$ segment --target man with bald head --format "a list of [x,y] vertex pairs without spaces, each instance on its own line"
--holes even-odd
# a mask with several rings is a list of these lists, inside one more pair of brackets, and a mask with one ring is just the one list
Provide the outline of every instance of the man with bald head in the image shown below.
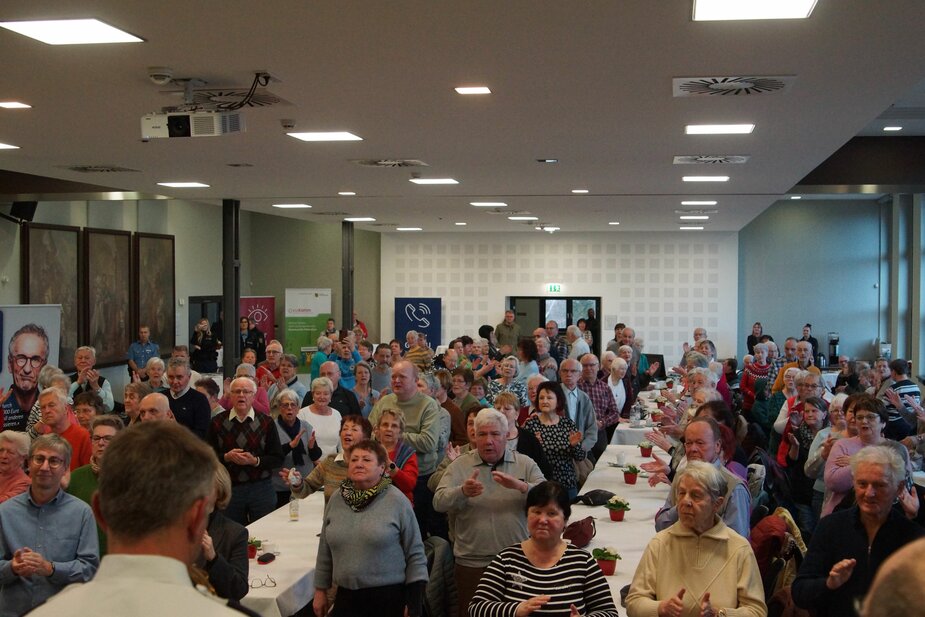
[[420,392],[417,386],[418,370],[414,364],[403,359],[392,366],[391,388],[392,392],[381,397],[370,414],[369,421],[374,426],[378,426],[380,418],[384,410],[397,409],[403,412],[405,423],[402,439],[417,451],[419,475],[414,491],[414,506],[415,514],[422,531],[422,536],[426,538],[426,532],[434,533],[446,538],[445,521],[441,522],[441,517],[436,516],[432,507],[433,494],[427,487],[427,482],[435,470],[438,462],[437,449],[441,427],[441,409],[436,400]]
[[[821,371],[813,365],[812,345],[806,341],[796,341],[796,360],[782,365],[775,381],[772,387],[772,394],[782,390],[784,386],[783,377],[787,370],[792,367],[811,372],[817,375],[821,375]],[[790,339],[788,339],[785,344],[790,344]]]
[[[349,415],[362,415],[360,406],[357,397],[352,391],[345,388],[341,383],[341,371],[339,365],[333,361],[327,361],[322,364],[319,370],[321,377],[326,377],[331,380],[334,388],[329,406],[339,411],[342,416]],[[302,401],[302,409],[313,403],[313,397],[311,389],[309,389]]]
[[922,566],[925,561],[925,539],[920,539],[907,545],[889,557],[880,568],[866,597],[861,612],[861,617],[881,617],[912,616],[922,614],[922,590],[925,586],[925,570]]
[[266,414],[255,414],[253,403],[257,390],[256,384],[248,377],[238,377],[231,382],[230,391],[232,408],[230,412],[217,414],[210,422],[207,441],[227,469],[232,481],[232,497],[225,511],[226,516],[245,526],[275,510],[277,497],[271,479],[273,470],[282,467],[283,454],[275,424],[272,418]]
[[139,421],[143,422],[164,421],[176,421],[176,420],[170,408],[168,399],[163,393],[153,393],[144,397],[139,404]]

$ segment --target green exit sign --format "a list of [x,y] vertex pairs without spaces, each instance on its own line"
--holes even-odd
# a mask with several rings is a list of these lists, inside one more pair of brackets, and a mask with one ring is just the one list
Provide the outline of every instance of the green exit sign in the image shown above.
[[546,291],[549,293],[557,293],[561,292],[561,284],[550,283],[546,285]]

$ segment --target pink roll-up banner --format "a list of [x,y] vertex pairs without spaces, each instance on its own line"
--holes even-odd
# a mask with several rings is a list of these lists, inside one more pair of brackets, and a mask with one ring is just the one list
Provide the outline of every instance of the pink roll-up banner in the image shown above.
[[275,296],[247,296],[239,298],[239,306],[240,316],[254,319],[258,328],[265,336],[267,343],[274,339],[278,338],[275,329]]

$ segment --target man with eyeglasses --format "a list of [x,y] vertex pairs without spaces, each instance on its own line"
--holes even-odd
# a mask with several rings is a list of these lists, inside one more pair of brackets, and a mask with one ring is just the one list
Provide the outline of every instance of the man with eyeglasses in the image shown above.
[[93,617],[155,615],[193,615],[197,617],[220,617],[241,615],[191,585],[189,569],[201,552],[204,534],[215,503],[215,456],[211,449],[187,430],[172,423],[154,422],[134,426],[118,435],[108,448],[99,478],[99,487],[93,498],[93,511],[107,533],[109,550],[93,580],[83,585],[73,585],[31,614],[38,617]]
[[586,453],[591,451],[598,439],[597,421],[593,404],[589,396],[578,387],[579,378],[582,370],[579,361],[574,359],[566,359],[560,366],[560,379],[566,398],[566,411],[570,419],[575,423],[582,435],[582,447]]
[[256,393],[256,385],[249,378],[239,377],[232,381],[230,387],[232,410],[226,414],[218,414],[209,425],[207,440],[228,470],[232,480],[232,497],[224,513],[227,517],[245,526],[273,511],[276,507],[277,497],[271,481],[272,471],[281,467],[284,457],[278,434],[272,418],[268,415],[254,413],[253,404]]
[[71,471],[89,463],[92,454],[91,443],[89,432],[78,424],[72,423],[68,414],[66,397],[58,388],[48,388],[39,395],[39,403],[42,423],[49,427],[53,433],[58,435],[68,442],[71,448],[71,452],[68,458]]
[[[282,345],[277,341],[273,339],[266,347],[266,359],[257,365],[257,369],[262,369],[272,376],[271,380],[268,379],[264,387],[269,387],[273,380],[277,380],[281,378],[280,367],[280,363],[283,353]],[[257,372],[262,375],[261,370]]]
[[17,616],[27,613],[72,583],[90,581],[99,566],[98,542],[92,511],[86,503],[64,492],[60,483],[70,467],[71,445],[58,434],[46,434],[32,442],[29,454],[29,470],[32,481],[29,490],[0,504],[0,617]]
[[580,358],[582,370],[578,384],[578,388],[589,396],[594,408],[598,432],[598,438],[591,452],[592,458],[595,462],[606,448],[609,440],[619,421],[620,416],[612,392],[606,383],[598,380],[597,375],[600,364],[598,358],[593,354],[588,353]]
[[[117,415],[101,415],[94,419],[91,428],[92,455],[89,464],[80,467],[72,472],[70,482],[67,487],[67,492],[86,503],[92,506],[92,497],[98,486],[98,478],[103,459],[103,455],[115,435],[125,427],[122,421]],[[107,539],[104,530],[97,523],[97,532],[99,544],[99,556],[104,556],[107,551]]]
[[12,393],[2,404],[3,416],[3,429],[25,432],[29,414],[37,399],[38,393],[38,377],[41,370],[47,363],[49,344],[47,335],[43,327],[35,324],[25,324],[11,336],[8,348],[8,369],[13,378]]

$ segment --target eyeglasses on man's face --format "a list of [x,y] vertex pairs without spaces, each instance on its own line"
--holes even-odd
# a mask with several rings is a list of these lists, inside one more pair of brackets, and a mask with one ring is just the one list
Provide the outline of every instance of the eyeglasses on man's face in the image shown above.
[[33,356],[17,355],[13,357],[15,364],[19,368],[23,368],[26,364],[28,362],[32,368],[40,368],[45,362],[45,358],[41,356]]
[[64,459],[57,457],[47,457],[43,455],[34,455],[30,457],[31,463],[38,467],[42,467],[47,462],[50,469],[57,469],[64,463]]

